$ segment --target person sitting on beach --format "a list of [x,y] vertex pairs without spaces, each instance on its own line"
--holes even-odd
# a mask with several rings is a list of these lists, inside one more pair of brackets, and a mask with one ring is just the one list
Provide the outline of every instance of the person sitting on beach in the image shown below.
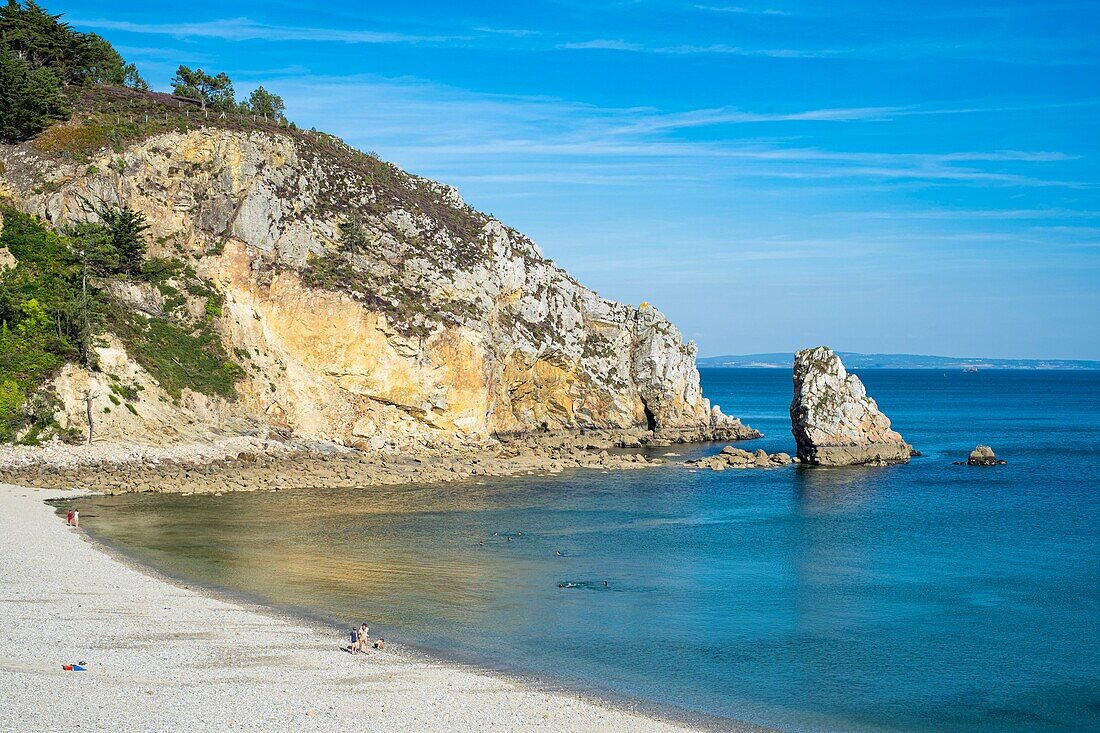
[[385,646],[385,642],[383,638],[379,638],[373,645],[375,649],[380,650],[384,650]]
[[364,622],[358,630],[358,643],[356,648],[364,653],[367,653],[369,649],[369,629]]

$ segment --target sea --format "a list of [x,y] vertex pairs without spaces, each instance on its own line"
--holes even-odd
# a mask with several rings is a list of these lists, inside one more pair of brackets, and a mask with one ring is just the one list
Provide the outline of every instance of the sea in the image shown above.
[[[1100,371],[860,370],[859,374],[896,429],[924,455],[903,466],[831,469],[798,467],[717,472],[676,467],[471,480],[457,483],[348,490],[328,487],[215,497],[145,494],[80,500],[82,524],[95,538],[170,577],[233,594],[331,625],[335,647],[342,631],[364,622],[389,643],[722,728],[727,721],[748,721],[788,731],[969,731],[1027,733],[1100,731]],[[703,369],[703,391],[714,402],[766,434],[742,447],[794,453],[788,411],[793,385],[786,369]],[[978,443],[991,445],[1006,466],[957,466]],[[719,451],[720,443],[651,450],[676,461]]]

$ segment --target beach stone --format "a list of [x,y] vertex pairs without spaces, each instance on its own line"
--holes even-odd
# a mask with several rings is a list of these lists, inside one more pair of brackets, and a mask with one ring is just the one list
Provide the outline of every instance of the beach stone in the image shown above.
[[1005,465],[1005,461],[997,459],[993,450],[989,446],[983,445],[978,445],[968,456],[967,465],[980,466]]
[[824,346],[800,351],[796,354],[793,373],[794,394],[790,408],[792,429],[801,463],[820,466],[883,465],[908,462],[912,449],[896,431],[892,430],[889,418],[881,412],[857,375],[848,374],[841,360],[830,348]]

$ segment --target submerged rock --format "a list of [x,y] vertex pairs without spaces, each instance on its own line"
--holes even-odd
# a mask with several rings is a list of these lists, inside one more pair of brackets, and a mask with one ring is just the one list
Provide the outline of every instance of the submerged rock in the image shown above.
[[791,405],[792,432],[796,441],[799,463],[828,466],[865,465],[882,465],[908,462],[912,449],[897,432],[891,429],[889,418],[882,413],[857,376],[847,373],[839,357],[828,346],[798,351],[794,364],[794,395]]
[[997,458],[991,447],[984,445],[979,445],[968,455],[967,465],[978,466],[1004,465],[1006,462]]

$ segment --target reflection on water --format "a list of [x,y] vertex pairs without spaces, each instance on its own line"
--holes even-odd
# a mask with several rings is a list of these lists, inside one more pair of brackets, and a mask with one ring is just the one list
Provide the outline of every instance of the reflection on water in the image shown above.
[[[318,489],[247,495],[117,497],[81,502],[83,525],[167,572],[236,590],[346,626],[363,622],[388,639],[412,642],[454,657],[565,679],[587,687],[797,730],[1062,731],[1100,728],[1100,513],[1094,484],[1080,480],[1075,466],[1045,460],[1055,442],[1070,453],[1099,440],[1097,378],[1028,375],[994,384],[1000,403],[982,397],[991,385],[936,376],[947,405],[921,397],[921,381],[879,373],[863,376],[901,431],[929,456],[902,468],[690,472],[675,468],[355,490]],[[790,377],[766,372],[705,375],[710,395],[760,414],[767,437],[748,447],[790,451],[791,437],[783,432]],[[971,409],[983,414],[982,437],[1010,459],[1010,465],[986,471],[950,466],[950,458],[975,444]],[[1018,415],[1047,416],[1054,411],[1058,427],[1036,436]]]
[[798,511],[805,516],[822,513],[834,513],[858,510],[872,500],[879,487],[880,478],[875,471],[890,470],[886,467],[810,469],[806,468],[795,472],[795,483]]

